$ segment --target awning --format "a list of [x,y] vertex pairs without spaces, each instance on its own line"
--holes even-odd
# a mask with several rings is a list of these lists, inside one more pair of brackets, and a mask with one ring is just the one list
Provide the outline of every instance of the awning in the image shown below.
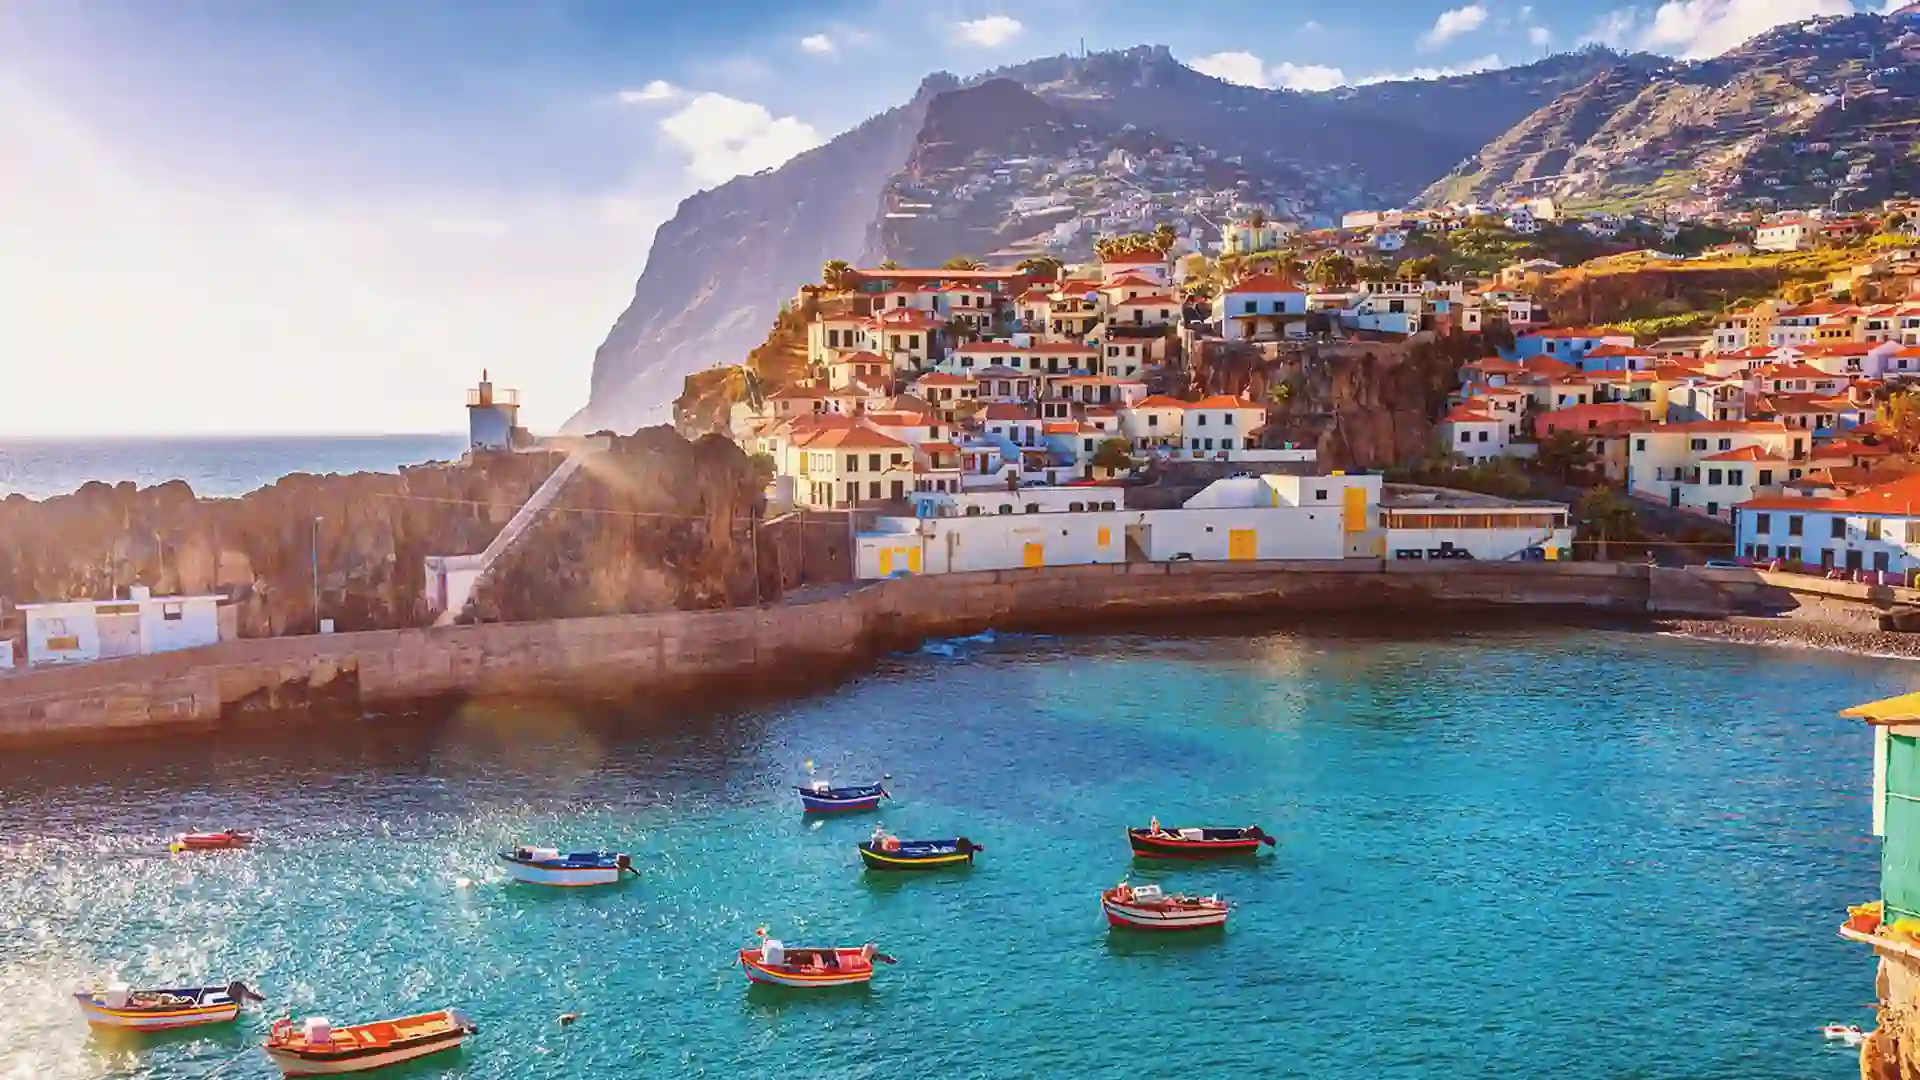
[[1844,717],[1861,719],[1875,725],[1899,725],[1920,723],[1920,692],[1914,692],[1863,704],[1843,710],[1840,715]]

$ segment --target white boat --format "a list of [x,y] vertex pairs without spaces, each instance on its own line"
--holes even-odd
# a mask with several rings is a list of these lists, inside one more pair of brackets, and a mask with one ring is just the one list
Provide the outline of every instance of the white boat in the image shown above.
[[1867,1033],[1857,1026],[1851,1025],[1830,1024],[1823,1027],[1821,1031],[1824,1038],[1829,1041],[1838,1041],[1849,1047],[1857,1047],[1866,1040]]
[[627,854],[610,852],[586,852],[562,853],[558,849],[522,847],[499,854],[509,865],[509,876],[521,883],[566,887],[595,886],[617,883],[625,872],[636,873]]
[[243,983],[236,981],[222,986],[149,989],[133,989],[123,984],[114,984],[102,989],[76,991],[74,996],[88,1024],[94,1027],[153,1032],[234,1021],[246,999],[263,1000]]
[[1199,897],[1166,894],[1156,885],[1131,886],[1123,882],[1102,894],[1102,906],[1110,926],[1155,931],[1182,931],[1225,926],[1229,913],[1229,904],[1215,896]]

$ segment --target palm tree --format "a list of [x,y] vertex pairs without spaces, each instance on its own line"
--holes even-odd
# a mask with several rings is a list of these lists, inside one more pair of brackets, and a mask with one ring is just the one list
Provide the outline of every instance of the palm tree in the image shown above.
[[900,269],[900,263],[890,258],[879,263],[878,268],[885,270],[896,270]]
[[822,284],[836,291],[844,291],[848,280],[848,275],[852,268],[846,260],[838,259],[828,260],[823,266],[821,278]]
[[1257,229],[1264,227],[1268,222],[1268,218],[1264,210],[1256,208],[1249,212],[1246,223],[1250,228]]
[[973,259],[963,256],[957,256],[946,261],[943,265],[943,269],[958,271],[975,271],[983,268],[983,264]]

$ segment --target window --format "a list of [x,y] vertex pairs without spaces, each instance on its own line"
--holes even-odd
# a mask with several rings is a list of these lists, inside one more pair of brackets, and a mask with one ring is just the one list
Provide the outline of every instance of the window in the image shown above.
[[1001,504],[998,508],[998,513],[1002,515],[1008,515],[1012,514],[1013,510],[1012,506],[1009,504]]
[[1846,534],[1846,522],[1845,518],[1835,517],[1830,520],[1830,537],[1836,539],[1843,539]]
[[1314,494],[1314,500],[1318,502],[1323,502],[1327,500],[1327,489],[1315,489]]
[[1038,504],[1026,504],[1023,511],[1028,514],[1035,514],[1041,512],[1041,506]]
[[1724,438],[1718,441],[1718,449],[1722,451],[1729,451],[1732,447],[1732,439]]
[[162,605],[162,615],[163,621],[173,622],[182,621],[184,604],[177,603],[168,603]]
[[1227,426],[1234,426],[1234,414],[1231,412],[1227,412],[1223,418],[1223,424]]
[[1150,428],[1157,427],[1159,418],[1157,414],[1150,414],[1147,415],[1147,426]]
[[1478,433],[1478,442],[1485,443],[1489,441],[1489,433],[1483,430]]
[[1754,516],[1754,529],[1756,534],[1764,535],[1770,533],[1770,515],[1765,513],[1759,513]]
[[1646,440],[1643,438],[1636,438],[1635,443],[1635,450],[1643,452],[1646,450]]
[[1920,543],[1920,521],[1906,521],[1904,531],[1904,539],[1908,545]]
[[1708,469],[1708,478],[1707,482],[1712,485],[1718,485],[1722,483],[1722,470],[1715,468]]
[[1085,504],[1081,502],[1070,502],[1068,508],[1069,512],[1081,512],[1085,510]]
[[981,516],[982,512],[982,508],[977,505],[970,505],[966,507],[965,515],[970,517],[977,516]]
[[1758,484],[1763,487],[1772,485],[1773,481],[1773,475],[1772,470],[1763,469],[1758,472]]
[[881,498],[882,486],[880,481],[876,480],[869,483],[869,497],[875,499]]
[[1882,524],[1880,518],[1869,518],[1864,521],[1866,539],[1873,540],[1879,540],[1882,536]]
[[1706,451],[1708,443],[1706,439],[1693,439],[1690,443],[1690,448],[1695,451]]
[[1463,444],[1469,443],[1471,440],[1471,433],[1462,429],[1458,440]]
[[1717,502],[1709,501],[1706,506],[1706,512],[1710,515],[1717,515],[1719,506]]
[[1201,413],[1197,415],[1196,422],[1197,426],[1207,426],[1207,417],[1205,413]]
[[1803,535],[1803,518],[1799,515],[1790,515],[1788,519],[1788,536],[1799,536]]
[[920,346],[920,338],[918,334],[909,335],[909,349],[917,350]]
[[1872,554],[1873,566],[1874,571],[1885,571],[1889,569],[1889,557],[1887,552],[1883,551],[1877,551]]
[[1256,314],[1258,305],[1256,301],[1250,300],[1244,302],[1244,314]]

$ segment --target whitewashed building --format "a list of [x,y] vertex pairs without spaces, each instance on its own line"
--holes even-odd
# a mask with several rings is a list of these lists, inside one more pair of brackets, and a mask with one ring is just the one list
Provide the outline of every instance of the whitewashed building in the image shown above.
[[26,626],[27,660],[29,665],[72,663],[173,651],[209,645],[233,636],[231,619],[223,633],[219,595],[152,596],[149,587],[135,586],[126,600],[76,600],[18,605]]

